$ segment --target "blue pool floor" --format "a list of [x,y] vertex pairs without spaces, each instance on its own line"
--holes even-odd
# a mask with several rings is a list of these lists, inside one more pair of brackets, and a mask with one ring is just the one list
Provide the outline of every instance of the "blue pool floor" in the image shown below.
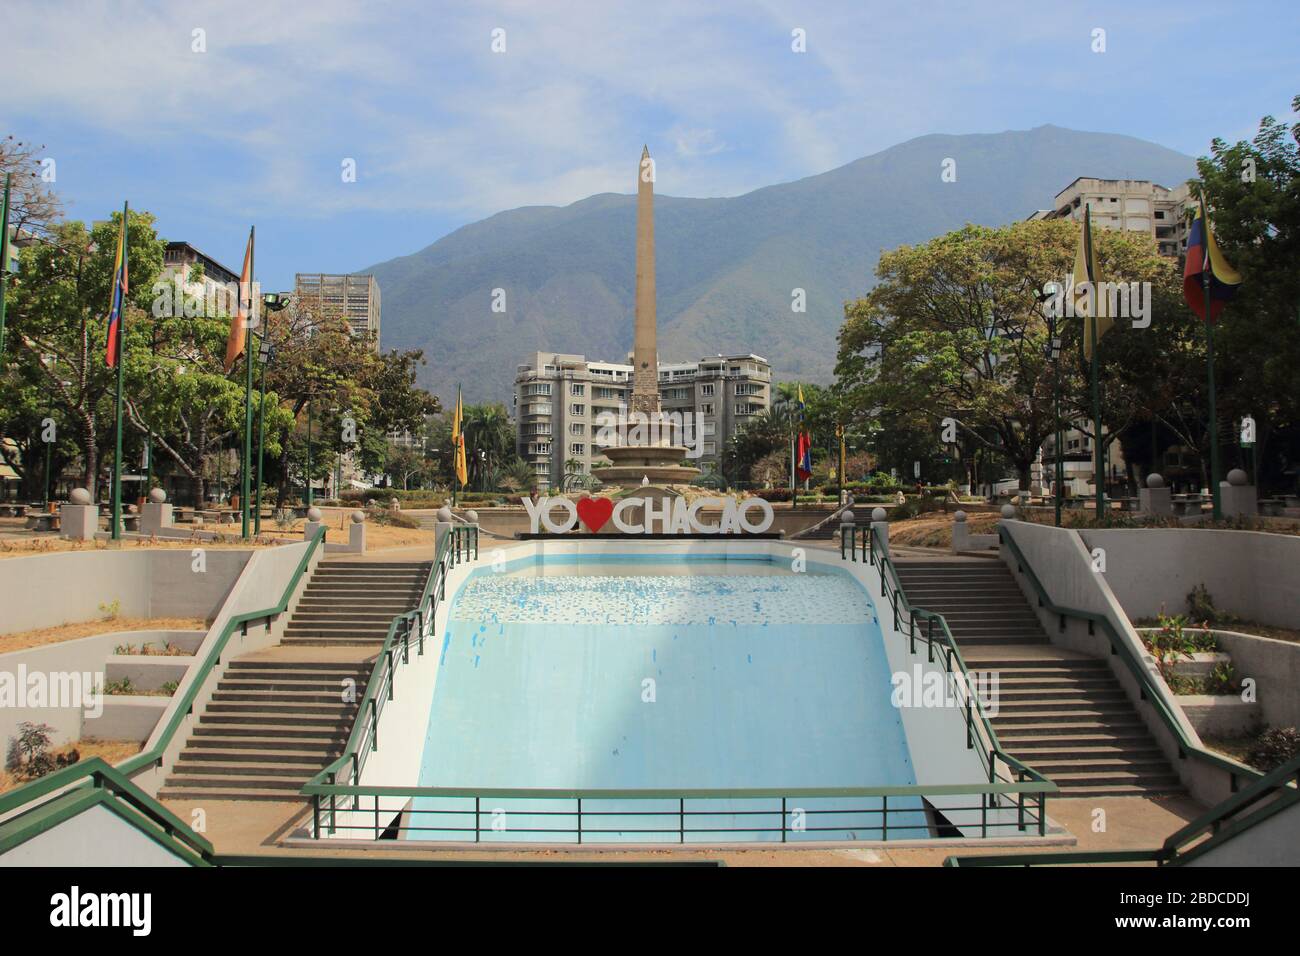
[[[886,834],[875,797],[803,798],[799,788],[903,786],[915,783],[899,712],[890,705],[890,671],[869,597],[845,575],[651,575],[537,577],[524,574],[475,576],[458,598],[440,648],[440,666],[418,783],[431,787],[589,790],[781,788],[789,797],[748,800],[584,800],[582,828],[587,841],[780,841],[783,822],[787,839],[871,839],[928,836],[917,798],[892,798]],[[406,839],[577,842],[578,823],[574,799],[482,798],[419,798],[407,818]]]

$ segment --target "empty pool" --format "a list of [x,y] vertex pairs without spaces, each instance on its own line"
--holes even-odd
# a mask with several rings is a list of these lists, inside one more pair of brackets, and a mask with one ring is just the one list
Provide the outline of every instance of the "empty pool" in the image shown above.
[[[886,819],[881,796],[806,795],[825,788],[904,787],[916,782],[899,713],[890,703],[890,670],[871,598],[850,576],[836,570],[796,572],[770,559],[726,560],[598,556],[528,558],[475,573],[456,596],[444,634],[419,779],[420,786],[452,789],[459,795],[416,798],[402,833],[407,839],[573,842],[725,842],[915,838],[929,835],[919,797],[889,796]],[[552,791],[538,797],[497,791],[522,791]]]

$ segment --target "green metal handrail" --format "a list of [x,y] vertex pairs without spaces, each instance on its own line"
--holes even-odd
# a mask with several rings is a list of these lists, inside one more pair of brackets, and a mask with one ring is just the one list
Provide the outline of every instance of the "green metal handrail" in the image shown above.
[[[1017,773],[1018,778],[1051,783],[1046,777],[1004,750],[978,696],[971,691],[973,681],[944,615],[911,605],[903,589],[895,567],[877,528],[873,525],[864,529],[862,549],[864,560],[879,568],[883,593],[892,610],[894,630],[902,630],[901,624],[905,623],[910,653],[916,654],[917,621],[925,621],[925,631],[920,636],[927,645],[927,659],[933,663],[936,646],[943,654],[946,669],[962,680],[966,688],[967,746],[974,750],[973,736],[977,720],[988,742],[988,752],[980,748],[981,762],[989,772],[991,783],[996,775],[996,760],[1000,759]],[[853,560],[858,560],[857,525],[841,525],[841,557],[845,556],[846,547]],[[937,638],[934,632],[937,624],[940,633]],[[1054,783],[1050,792],[1058,792]]]
[[1062,629],[1066,617],[1087,621],[1090,635],[1095,633],[1095,627],[1099,625],[1107,637],[1113,652],[1119,656],[1139,685],[1140,699],[1151,703],[1167,728],[1175,737],[1178,743],[1180,759],[1190,755],[1230,774],[1230,789],[1235,794],[1238,789],[1238,777],[1256,781],[1261,776],[1258,772],[1220,756],[1193,743],[1149,672],[1143,665],[1106,615],[1060,605],[1052,600],[1005,523],[999,523],[998,530],[1000,540],[1009,548],[1017,563],[1017,570],[1027,578],[1038,600],[1039,606],[1061,617]]
[[[948,867],[983,867],[1053,865],[1077,865],[1097,863],[1153,862],[1159,866],[1179,865],[1202,854],[1278,812],[1300,801],[1300,755],[1262,776],[1169,836],[1159,848],[1127,850],[983,855],[946,858],[943,864]],[[1267,797],[1276,795],[1277,799],[1234,819],[1229,820],[1241,811],[1254,807]],[[1209,839],[1194,843],[1209,832]]]
[[[51,793],[66,796],[70,787],[75,794],[88,792],[73,785],[88,782],[91,787],[108,791],[156,825],[170,838],[184,844],[204,860],[210,861],[214,853],[211,843],[198,835],[176,815],[129,780],[127,776],[97,756],[53,772],[0,797],[0,814],[7,813]],[[0,831],[7,831],[0,839],[0,854],[36,835],[40,828],[24,818],[40,807],[32,807],[26,813],[0,823]]]
[[[0,798],[0,815],[45,796],[54,790],[106,781],[116,785],[109,788],[115,793],[125,793],[117,778],[123,781],[162,762],[167,749],[184,719],[191,712],[196,698],[236,629],[244,627],[248,622],[264,618],[268,620],[284,612],[316,550],[323,545],[326,530],[322,527],[316,531],[276,604],[271,607],[231,616],[195,673],[195,677],[172,708],[172,715],[154,747],[125,761],[105,774],[102,768],[109,766],[97,757],[85,760],[17,788]],[[171,815],[164,806],[131,784],[133,799],[151,806],[150,816]]]
[[[409,662],[411,631],[417,632],[417,656],[423,656],[425,623],[434,621],[439,602],[445,599],[446,579],[450,569],[463,561],[478,559],[478,529],[476,525],[454,525],[437,545],[434,560],[416,607],[393,617],[358,706],[358,714],[341,755],[314,775],[299,792],[313,797],[315,815],[320,816],[319,800],[313,787],[336,786],[339,773],[348,767],[353,786],[358,785],[367,757],[378,745],[378,725],[386,701],[393,699],[397,645],[400,639],[401,664]],[[337,810],[333,798],[341,791],[335,790],[331,792],[330,818]]]

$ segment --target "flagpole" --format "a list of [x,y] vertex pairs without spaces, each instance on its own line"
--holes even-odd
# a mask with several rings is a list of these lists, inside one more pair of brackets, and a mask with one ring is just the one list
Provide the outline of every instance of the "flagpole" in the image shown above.
[[8,232],[10,208],[10,186],[11,174],[6,172],[3,199],[3,208],[0,217],[0,367],[3,367],[3,360],[5,336],[6,306],[6,291],[9,262],[9,249]]
[[1090,216],[1090,202],[1085,207],[1085,251],[1088,280],[1092,287],[1090,309],[1090,319],[1091,391],[1094,435],[1094,452],[1095,512],[1097,521],[1101,522],[1104,506],[1104,481],[1103,446],[1100,405],[1098,340],[1097,327],[1101,309],[1098,285],[1095,280],[1096,273]]
[[[241,300],[246,290],[249,300],[249,312],[243,316],[245,327],[243,336],[246,367],[245,382],[244,451],[243,456],[241,494],[241,537],[248,540],[250,529],[250,490],[252,455],[252,393],[254,352],[251,346],[253,337],[248,322],[256,319],[256,301],[253,291],[255,287],[254,272],[255,238],[255,225],[250,228],[249,247],[249,268],[248,289],[240,291]],[[242,312],[242,300],[240,306]]]
[[1212,518],[1217,521],[1221,518],[1221,491],[1218,478],[1220,467],[1217,428],[1217,419],[1214,366],[1215,358],[1214,346],[1215,342],[1214,328],[1211,318],[1211,283],[1212,265],[1209,259],[1209,230],[1208,211],[1202,203],[1203,241],[1205,245],[1205,266],[1202,270],[1202,284],[1207,342],[1208,397],[1210,454],[1210,481],[1212,497]]
[[254,535],[260,535],[261,523],[261,503],[263,479],[266,399],[265,381],[268,358],[260,355],[267,339],[269,323],[264,323],[259,350],[259,357],[261,361],[259,384],[258,443],[257,482],[255,492],[254,515]]
[[[111,539],[118,541],[121,537],[121,485],[123,442],[123,389],[125,358],[124,349],[124,334],[126,303],[126,290],[123,288],[117,321],[116,348],[116,399],[115,422],[115,448],[112,483]],[[128,272],[129,246],[129,202],[124,202],[122,233],[122,259],[119,265],[120,271],[113,281],[118,282],[123,272]]]

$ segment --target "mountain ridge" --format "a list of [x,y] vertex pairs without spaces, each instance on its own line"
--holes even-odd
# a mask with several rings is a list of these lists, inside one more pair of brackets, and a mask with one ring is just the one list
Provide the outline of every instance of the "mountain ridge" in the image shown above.
[[[727,197],[656,196],[656,253],[660,360],[680,362],[718,353],[758,353],[772,362],[777,377],[827,382],[834,366],[835,338],[846,301],[870,290],[880,250],[927,240],[969,222],[995,226],[1027,217],[1077,177],[1146,179],[1171,187],[1196,174],[1194,158],[1132,136],[1077,131],[1049,124],[1027,130],[966,134],[929,133],[823,172]],[[358,271],[375,274],[382,294],[382,347],[423,348],[428,362],[420,382],[446,399],[461,380],[467,401],[508,401],[517,364],[536,351],[574,352],[606,360],[621,360],[631,346],[635,235],[635,195],[605,192],[566,205],[516,206],[459,228],[418,251]],[[793,313],[790,306],[793,288],[805,289],[807,313]],[[941,162],[956,160],[957,182],[940,182]],[[491,312],[493,289],[505,289],[506,312]]]

